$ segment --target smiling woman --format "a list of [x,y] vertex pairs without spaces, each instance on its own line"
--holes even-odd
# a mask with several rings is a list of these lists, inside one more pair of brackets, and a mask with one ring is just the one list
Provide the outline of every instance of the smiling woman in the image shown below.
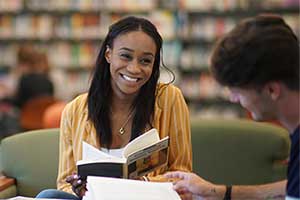
[[112,80],[112,89],[116,95],[129,95],[138,94],[139,89],[150,79],[153,69],[153,65],[156,51],[156,47],[153,39],[142,31],[134,31],[120,36],[116,38],[112,47],[107,47],[105,54],[105,58],[110,65],[110,71]]
[[[133,17],[127,17],[117,22],[110,27],[107,35],[102,44],[97,60],[90,88],[88,94],[82,94],[67,105],[63,111],[60,132],[60,158],[57,184],[58,190],[45,190],[39,194],[37,198],[51,198],[78,199],[85,194],[85,182],[76,175],[76,162],[82,158],[82,141],[86,142],[101,150],[114,149],[121,149],[132,140],[152,128],[157,128],[161,139],[169,135],[170,141],[168,160],[168,165],[149,174],[142,179],[153,181],[168,181],[162,176],[165,172],[174,170],[191,171],[192,162],[191,155],[190,126],[188,109],[180,90],[170,83],[166,84],[158,83],[161,59],[162,39],[155,26],[148,19]],[[67,179],[70,184],[66,183]]]

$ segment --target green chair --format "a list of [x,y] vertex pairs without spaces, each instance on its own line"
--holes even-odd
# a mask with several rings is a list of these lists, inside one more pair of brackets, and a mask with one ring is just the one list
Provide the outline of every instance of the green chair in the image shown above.
[[285,179],[287,166],[285,162],[289,153],[290,143],[288,134],[286,130],[277,126],[265,123],[261,123],[248,120],[232,119],[233,120],[215,119],[208,120],[200,119],[191,122],[192,133],[193,161],[193,171],[202,177],[212,182],[220,184],[239,184],[243,185],[254,184],[261,184],[275,181]]
[[[0,186],[1,189],[0,194],[0,199],[12,197],[17,195],[33,197],[42,190],[48,188],[56,188],[56,181],[58,168],[59,144],[59,129],[45,129],[41,130],[38,130],[21,133],[3,139],[0,146],[1,150],[0,153],[2,173],[7,177],[14,178],[12,179],[0,179],[0,182],[9,187]],[[10,185],[11,181],[4,181],[7,180],[15,180],[15,185]]]

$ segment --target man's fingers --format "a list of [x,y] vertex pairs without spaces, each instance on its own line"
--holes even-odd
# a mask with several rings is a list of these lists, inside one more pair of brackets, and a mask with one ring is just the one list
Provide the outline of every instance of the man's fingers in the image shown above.
[[167,172],[164,176],[167,178],[178,178],[183,179],[184,178],[186,173],[184,172],[174,171],[176,172]]
[[185,189],[187,192],[187,188],[186,190],[188,183],[185,181],[182,180],[180,181],[175,182],[173,187],[177,192],[177,190],[181,190]]
[[181,195],[180,193],[180,198],[183,200],[192,200],[193,199],[193,195],[190,193],[182,193]]
[[182,194],[189,193],[189,191],[185,188],[179,188],[176,190],[178,194]]

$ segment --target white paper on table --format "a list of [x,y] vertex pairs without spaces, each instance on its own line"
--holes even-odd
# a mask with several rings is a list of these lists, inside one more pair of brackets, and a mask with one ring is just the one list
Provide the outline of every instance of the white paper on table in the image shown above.
[[160,183],[162,182],[149,182],[133,180],[113,178],[100,177],[88,176],[87,181],[87,190],[88,190],[83,198],[83,200],[134,200],[180,200],[179,195],[172,188],[172,183],[168,182]]
[[[9,200],[36,200],[36,198],[28,197],[21,196],[17,196],[12,198],[6,199]],[[45,198],[44,198],[40,198],[37,200],[50,200]],[[63,199],[50,199],[52,200],[65,200]]]

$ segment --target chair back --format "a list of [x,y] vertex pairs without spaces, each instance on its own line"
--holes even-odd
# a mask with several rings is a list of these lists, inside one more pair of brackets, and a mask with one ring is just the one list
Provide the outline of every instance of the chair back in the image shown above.
[[46,96],[41,96],[35,97],[29,100],[22,106],[20,115],[20,119],[21,127],[25,130],[33,130],[45,128],[43,126],[43,118],[44,112],[49,106],[53,104],[58,101],[52,96],[50,96],[44,95]]
[[286,164],[282,164],[289,154],[289,139],[288,132],[284,129],[270,124],[238,119],[227,120],[221,119],[216,119],[206,120],[203,119],[192,122],[193,169],[196,173],[207,180],[220,184],[261,184],[284,179],[286,176]]
[[42,122],[43,120],[43,128],[59,128],[60,126],[61,117],[64,107],[65,109],[66,104],[65,102],[59,101],[47,107],[44,112]]
[[1,142],[1,163],[3,172],[6,176],[15,178],[17,182],[17,191],[18,195],[35,197],[34,196],[43,189],[52,188],[56,188],[56,181],[58,169],[59,145],[59,129],[44,129],[42,130],[31,131],[18,134],[5,138]]

